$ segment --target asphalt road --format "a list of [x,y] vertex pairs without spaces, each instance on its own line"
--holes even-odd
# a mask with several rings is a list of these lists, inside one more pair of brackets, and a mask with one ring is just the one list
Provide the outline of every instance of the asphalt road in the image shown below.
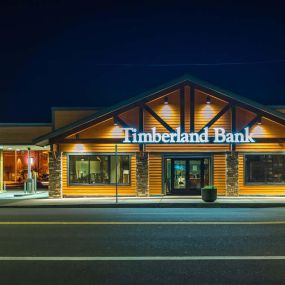
[[57,209],[0,209],[0,284],[133,284],[285,284],[285,208],[245,209],[214,208],[210,209],[197,208],[193,209],[157,209]]

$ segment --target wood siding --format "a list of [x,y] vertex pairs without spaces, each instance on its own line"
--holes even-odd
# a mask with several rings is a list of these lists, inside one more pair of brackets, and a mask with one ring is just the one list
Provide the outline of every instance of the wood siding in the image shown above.
[[[61,144],[60,147],[60,151],[63,152],[88,152],[101,153],[99,152],[106,153],[115,153],[115,144]],[[118,144],[118,152],[122,153],[123,152],[129,153],[131,152],[135,152],[139,151],[139,146],[135,144]]]
[[246,185],[245,183],[244,170],[244,154],[239,154],[239,195],[267,195],[271,196],[278,195],[285,195],[285,185],[268,185],[262,184],[264,185]]
[[229,145],[223,144],[150,144],[145,146],[145,150],[149,152],[181,152],[188,152],[186,153],[193,152],[224,152],[229,150]]
[[236,146],[236,150],[239,152],[283,152],[281,151],[285,152],[285,143],[255,143],[253,144],[240,144]]
[[47,125],[42,126],[40,125],[28,126],[22,125],[18,125],[20,126],[0,126],[0,144],[7,145],[17,145],[28,144],[32,144],[33,139],[34,139],[50,132],[51,132],[52,128],[51,126]]
[[226,159],[225,154],[215,154],[213,157],[213,176],[214,174],[213,184],[217,187],[218,195],[225,195],[226,193]]
[[[62,162],[62,182],[63,196],[115,196],[116,192],[116,188],[115,185],[102,185],[98,186],[88,185],[80,185],[76,186],[72,185],[68,185],[68,170],[67,159],[68,161],[67,155],[63,155]],[[136,159],[135,155],[131,155],[131,185],[119,185],[118,190],[119,196],[136,196]]]
[[162,156],[158,154],[150,154],[149,157],[149,195],[161,195],[162,193]]

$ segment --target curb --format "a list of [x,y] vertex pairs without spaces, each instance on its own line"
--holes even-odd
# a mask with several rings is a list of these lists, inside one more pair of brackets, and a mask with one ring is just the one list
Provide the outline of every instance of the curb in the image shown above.
[[285,203],[159,203],[145,204],[141,203],[121,204],[111,204],[107,203],[105,204],[79,204],[59,205],[55,204],[51,205],[0,205],[0,208],[266,208],[285,207]]

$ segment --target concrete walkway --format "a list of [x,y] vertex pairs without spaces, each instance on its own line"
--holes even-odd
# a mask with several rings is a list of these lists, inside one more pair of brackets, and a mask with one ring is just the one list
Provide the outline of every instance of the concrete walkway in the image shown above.
[[30,208],[37,207],[35,208],[55,207],[59,207],[63,208],[67,207],[74,208],[107,208],[111,207],[132,208],[138,207],[159,208],[159,207],[164,208],[171,207],[175,208],[192,207],[239,207],[237,208],[246,207],[285,207],[285,197],[220,197],[213,203],[206,203],[202,201],[201,197],[193,196],[175,196],[149,197],[145,198],[135,197],[120,197],[117,204],[115,197],[107,198],[106,197],[100,198],[74,198],[52,199],[47,199],[47,192],[43,193],[39,193],[36,197],[30,196],[31,197],[26,196],[16,199],[3,198],[0,193],[0,207],[11,207],[20,208],[25,207]]
[[0,200],[5,199],[3,200],[10,199],[31,199],[48,198],[48,193],[49,192],[40,190],[35,193],[25,193],[24,191],[20,190],[10,190],[6,191],[0,192]]

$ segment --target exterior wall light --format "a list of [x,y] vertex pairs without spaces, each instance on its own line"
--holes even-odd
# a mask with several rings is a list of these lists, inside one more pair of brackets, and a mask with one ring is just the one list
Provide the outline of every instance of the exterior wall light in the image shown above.
[[168,105],[168,97],[166,95],[164,98],[164,105]]
[[211,104],[211,100],[210,96],[207,96],[206,100],[206,104]]
[[262,125],[262,121],[260,120],[263,118],[259,117],[257,123],[257,125]]
[[118,126],[118,122],[116,118],[115,117],[113,118],[114,122],[114,126]]

